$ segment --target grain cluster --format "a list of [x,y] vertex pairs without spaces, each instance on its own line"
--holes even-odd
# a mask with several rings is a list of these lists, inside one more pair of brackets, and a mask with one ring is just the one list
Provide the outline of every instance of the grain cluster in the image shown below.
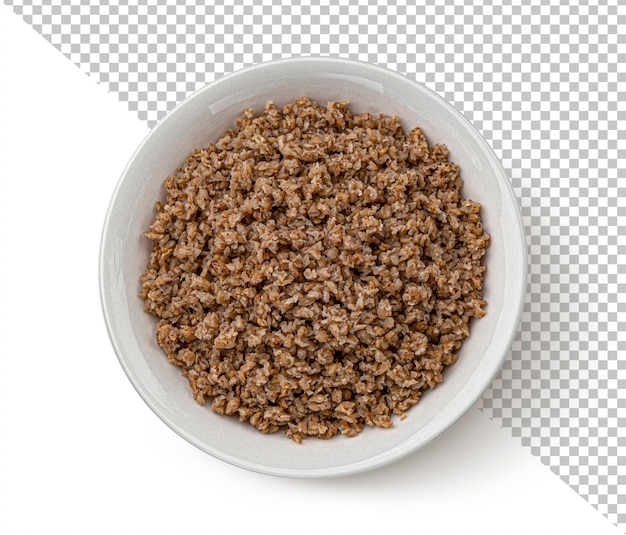
[[218,141],[194,152],[164,184],[164,201],[157,203],[155,217],[146,235],[154,244],[141,284],[146,311],[158,317],[156,339],[171,363],[181,367],[198,404],[210,403],[214,412],[235,416],[266,433],[282,430],[297,443],[309,436],[328,438],[337,434],[355,436],[367,425],[391,427],[393,414],[401,415],[418,402],[423,392],[442,382],[444,369],[455,362],[463,340],[470,335],[470,320],[485,315],[483,294],[484,258],[490,239],[482,227],[479,203],[463,198],[459,166],[449,161],[446,145],[430,145],[419,127],[405,133],[397,117],[350,112],[347,103],[333,102],[324,107],[304,97],[281,108],[270,102],[260,116],[248,108]]

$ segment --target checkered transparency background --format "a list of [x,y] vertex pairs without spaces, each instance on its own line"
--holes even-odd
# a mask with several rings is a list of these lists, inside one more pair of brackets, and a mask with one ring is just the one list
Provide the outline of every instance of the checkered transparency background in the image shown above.
[[321,4],[239,2],[206,6],[161,1],[129,5],[125,2],[40,2],[7,0],[16,13],[91,77],[128,104],[129,109],[152,126],[186,96],[219,77],[252,64],[295,55],[335,55],[379,64],[418,80],[445,97],[469,118],[499,154],[520,202],[529,248],[529,287],[520,328],[503,369],[479,403],[484,413],[505,427],[570,486],[624,531],[626,524],[626,358],[618,358],[626,352],[626,3],[616,1],[597,4],[545,0],[526,6],[443,1],[436,6],[412,6],[400,1],[389,3],[346,1]]

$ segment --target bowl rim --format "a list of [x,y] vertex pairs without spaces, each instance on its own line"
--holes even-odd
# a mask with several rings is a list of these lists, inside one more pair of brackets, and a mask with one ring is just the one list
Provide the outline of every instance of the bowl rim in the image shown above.
[[[358,60],[332,56],[311,55],[307,56],[295,56],[262,62],[239,69],[205,85],[181,101],[156,124],[150,130],[132,154],[119,177],[111,196],[101,232],[98,265],[98,277],[101,308],[110,341],[119,362],[127,377],[141,398],[156,416],[179,436],[202,451],[232,465],[259,473],[276,476],[296,478],[310,478],[333,477],[355,474],[376,469],[401,459],[428,445],[446,433],[473,408],[500,371],[519,329],[527,291],[528,265],[527,240],[519,202],[504,167],[491,146],[477,129],[457,108],[436,92],[417,80],[385,67]],[[126,360],[113,326],[107,293],[105,272],[108,261],[105,255],[110,224],[115,205],[128,173],[135,160],[154,135],[156,130],[174,118],[183,106],[219,85],[232,82],[236,77],[277,65],[298,64],[302,62],[354,66],[411,84],[418,92],[425,93],[445,108],[464,124],[483,150],[497,174],[514,205],[518,234],[517,238],[523,249],[518,301],[514,310],[514,320],[503,351],[490,373],[486,375],[474,391],[471,401],[455,413],[445,426],[427,440],[406,448],[395,447],[393,455],[380,454],[367,460],[329,468],[278,468],[232,456],[225,452],[207,445],[170,420],[152,401],[149,393],[133,374]]]

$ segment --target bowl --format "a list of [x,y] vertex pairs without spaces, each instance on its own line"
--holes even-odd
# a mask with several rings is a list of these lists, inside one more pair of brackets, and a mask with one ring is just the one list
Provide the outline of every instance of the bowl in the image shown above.
[[[191,95],[155,126],[133,155],[115,189],[105,221],[100,252],[100,290],[104,316],[112,343],[123,369],[141,397],[163,422],[193,445],[222,460],[247,469],[272,475],[303,478],[347,475],[379,467],[418,450],[444,433],[474,405],[498,372],[508,352],[519,323],[526,285],[526,248],[519,207],[506,174],[491,148],[478,132],[451,104],[419,83],[387,69],[352,60],[308,56],[263,63],[226,76]],[[283,105],[305,95],[320,103],[349,100],[352,112],[397,114],[406,132],[419,125],[431,143],[445,143],[450,151],[449,159],[459,164],[464,182],[463,195],[482,204],[483,224],[493,239],[485,260],[488,266],[484,287],[487,310],[486,316],[471,323],[471,335],[465,341],[456,363],[445,370],[443,383],[422,397],[419,403],[408,411],[407,418],[386,429],[366,427],[357,437],[336,436],[329,440],[308,439],[298,446],[281,433],[263,434],[246,423],[211,412],[210,403],[203,407],[194,402],[190,388],[180,369],[170,364],[155,340],[155,318],[143,312],[144,301],[138,297],[141,277],[152,245],[144,235],[154,216],[154,203],[162,198],[162,182],[195,150],[216,141],[224,131],[234,127],[234,121],[245,107],[262,111],[268,100]]]

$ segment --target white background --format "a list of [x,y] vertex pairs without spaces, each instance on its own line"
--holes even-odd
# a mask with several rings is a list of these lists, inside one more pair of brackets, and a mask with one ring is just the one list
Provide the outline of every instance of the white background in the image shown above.
[[0,534],[139,534],[204,533],[226,528],[233,533],[421,533],[552,533],[614,535],[619,531],[495,423],[475,409],[442,438],[411,457],[377,471],[339,479],[317,480],[288,480],[250,473],[205,455],[169,430],[143,403],[126,378],[108,340],[99,302],[97,270],[100,234],[109,198],[127,160],[148,131],[147,126],[31,29],[5,5],[0,8]]

